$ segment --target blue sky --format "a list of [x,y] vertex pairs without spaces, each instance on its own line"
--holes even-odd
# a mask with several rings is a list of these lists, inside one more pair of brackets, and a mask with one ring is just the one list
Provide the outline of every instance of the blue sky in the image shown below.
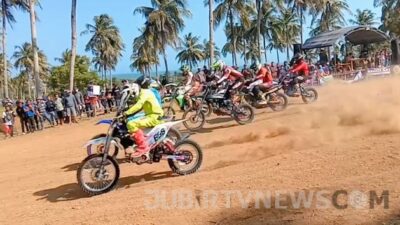
[[[130,57],[132,50],[132,43],[134,38],[139,35],[138,29],[143,25],[145,19],[138,15],[133,15],[133,12],[136,7],[150,4],[150,0],[78,0],[77,25],[78,34],[84,30],[85,24],[92,23],[93,17],[104,13],[108,14],[113,18],[115,23],[119,28],[126,47],[122,58],[118,64],[115,73],[130,73]],[[58,65],[54,58],[59,57],[64,50],[70,47],[70,14],[71,0],[40,0],[42,9],[37,9],[38,16],[40,20],[37,25],[38,33],[38,40],[39,48],[43,50],[47,56],[51,65]],[[203,4],[203,0],[188,0],[189,8],[192,12],[192,18],[186,20],[186,27],[182,34],[183,35],[190,32],[201,37],[203,39],[208,38],[208,10]],[[8,36],[7,45],[8,56],[11,56],[16,45],[20,45],[25,42],[30,42],[30,32],[29,15],[25,13],[15,12],[17,23],[13,24],[12,29],[8,28]],[[372,9],[376,14],[377,22],[379,19],[381,9],[373,7],[373,0],[346,0],[354,13],[356,9]],[[78,54],[85,54],[90,56],[90,53],[85,52],[85,46],[89,38],[87,35],[83,36],[78,35]],[[221,25],[216,31],[215,42],[220,48],[225,43],[226,39]],[[177,69],[179,66],[175,59],[176,53],[173,49],[168,49],[168,61],[171,69]],[[270,61],[276,61],[276,54],[273,52],[268,54]],[[229,55],[226,62],[231,62]],[[305,30],[305,36],[309,30]],[[352,18],[348,14],[347,18]],[[306,23],[309,24],[310,18]],[[282,53],[282,59],[285,53]]]

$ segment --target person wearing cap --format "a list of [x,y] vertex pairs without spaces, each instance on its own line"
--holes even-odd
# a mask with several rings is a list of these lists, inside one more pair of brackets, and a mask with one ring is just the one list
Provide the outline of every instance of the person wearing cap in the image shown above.
[[64,94],[64,100],[63,98],[66,115],[70,124],[74,123],[78,123],[76,119],[77,114],[76,109],[78,104],[75,98],[71,93],[69,90],[66,90]]

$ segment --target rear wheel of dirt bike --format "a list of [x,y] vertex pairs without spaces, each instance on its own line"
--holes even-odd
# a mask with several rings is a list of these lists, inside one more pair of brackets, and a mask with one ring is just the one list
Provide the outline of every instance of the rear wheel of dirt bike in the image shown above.
[[90,195],[97,195],[105,193],[111,191],[116,185],[118,181],[120,173],[119,166],[115,159],[110,156],[107,156],[106,161],[102,162],[104,154],[100,155],[91,155],[84,159],[78,169],[77,174],[77,179],[79,185],[83,191]]
[[279,101],[279,103],[275,103],[269,104],[270,108],[274,111],[282,111],[286,109],[288,104],[288,99],[286,95],[282,93],[278,92],[277,92],[275,93],[274,93],[276,102],[277,101]]
[[163,107],[164,117],[168,118],[166,119],[170,121],[175,121],[176,119],[176,113],[174,109],[170,106],[166,107]]
[[202,149],[200,147],[196,142],[187,139],[179,142],[175,145],[175,151],[173,155],[182,157],[182,159],[168,159],[169,166],[174,173],[181,175],[188,175],[196,172],[200,167],[202,163],[203,157]]
[[195,111],[186,111],[184,114],[182,119],[186,121],[183,122],[183,124],[188,130],[192,131],[196,131],[203,128],[204,125],[206,120],[205,117],[204,113],[200,110],[199,112]]
[[243,125],[250,123],[254,120],[255,114],[253,109],[250,105],[246,104],[242,104],[234,108],[234,114],[233,116],[235,120],[238,124]]
[[304,103],[308,104],[314,102],[318,99],[318,93],[314,88],[308,87],[306,88],[304,88],[302,92],[302,99]]
[[181,142],[182,136],[182,135],[180,131],[175,128],[171,127],[173,128],[170,128],[168,132],[167,137],[175,143],[179,142],[180,140]]

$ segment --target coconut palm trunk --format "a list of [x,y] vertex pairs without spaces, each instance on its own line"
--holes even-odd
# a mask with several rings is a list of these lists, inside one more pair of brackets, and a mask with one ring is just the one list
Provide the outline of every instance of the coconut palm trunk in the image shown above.
[[232,53],[232,62],[235,67],[237,65],[236,50],[236,46],[237,36],[235,32],[235,28],[233,22],[234,22],[233,18],[233,14],[231,9],[229,9],[229,18],[230,22],[231,34],[233,40]]
[[71,53],[70,72],[70,82],[69,87],[71,92],[74,87],[74,76],[75,60],[76,56],[77,40],[76,21],[76,6],[77,0],[72,0],[71,15]]
[[277,59],[279,65],[280,62],[279,51],[280,50],[276,49]]
[[6,51],[6,24],[7,20],[6,17],[6,13],[4,13],[5,7],[6,9],[5,2],[6,1],[2,1],[2,44],[3,62],[3,75],[4,81],[3,83],[4,97],[7,98],[9,97],[8,88],[8,69]]
[[162,51],[165,67],[166,76],[170,75],[169,74],[168,64],[167,60],[167,56],[164,48]]
[[263,43],[264,57],[265,63],[267,63],[267,58],[266,43],[266,38],[264,34],[263,35]]
[[261,30],[261,24],[262,14],[261,9],[262,3],[261,5],[261,0],[256,0],[257,12],[257,35],[256,39],[257,43],[257,47],[258,53],[257,51],[258,56],[257,56],[259,61],[261,61],[261,46],[260,42]]
[[210,54],[209,67],[211,67],[213,63],[214,57],[214,21],[213,12],[214,4],[214,0],[209,0],[209,34],[210,50]]
[[39,63],[38,52],[37,39],[36,20],[35,5],[35,1],[33,0],[29,0],[30,16],[31,35],[33,52],[34,60],[34,73],[35,85],[36,97],[40,97],[42,96],[41,85],[41,81],[39,75],[40,71],[39,70]]
[[303,17],[303,13],[304,13],[302,8],[300,8],[300,32],[301,46],[303,43],[303,23],[304,25]]

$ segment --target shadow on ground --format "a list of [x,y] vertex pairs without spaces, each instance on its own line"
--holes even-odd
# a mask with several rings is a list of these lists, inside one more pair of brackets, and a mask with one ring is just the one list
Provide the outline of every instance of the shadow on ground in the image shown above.
[[[91,197],[89,195],[82,191],[77,183],[69,183],[53,188],[38,191],[32,194],[39,197],[37,200],[46,200],[53,203],[67,201],[71,201],[79,199]],[[132,176],[120,178],[117,185],[117,189],[128,188],[135,184],[143,182],[147,182],[157,180],[164,179],[176,176],[170,171],[166,171],[164,172],[151,172],[138,176]]]

